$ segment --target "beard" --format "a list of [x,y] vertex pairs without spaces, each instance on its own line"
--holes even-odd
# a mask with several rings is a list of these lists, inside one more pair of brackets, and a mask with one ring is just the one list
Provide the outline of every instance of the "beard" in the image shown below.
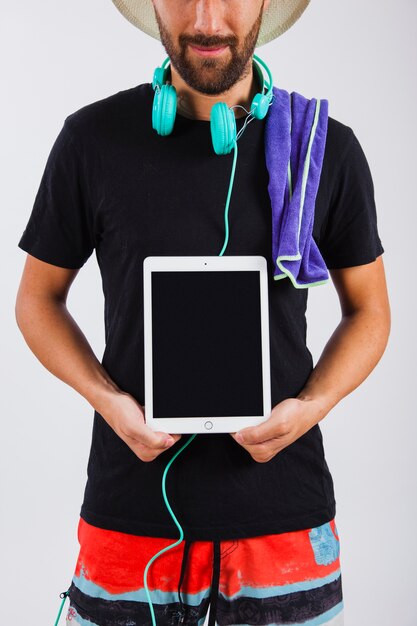
[[[222,38],[216,36],[208,37],[198,34],[193,37],[182,35],[178,36],[179,50],[175,45],[171,35],[162,22],[159,14],[154,6],[156,20],[158,25],[161,41],[171,62],[183,80],[193,89],[206,95],[217,95],[226,92],[236,83],[246,77],[251,70],[251,65],[248,61],[252,58],[262,21],[263,6],[262,2],[261,10],[254,23],[240,45],[237,37],[233,36]],[[220,57],[212,58],[190,59],[188,55],[189,51],[188,43],[200,47],[220,47],[228,44],[231,57],[228,61]],[[227,50],[221,56],[230,56]]]

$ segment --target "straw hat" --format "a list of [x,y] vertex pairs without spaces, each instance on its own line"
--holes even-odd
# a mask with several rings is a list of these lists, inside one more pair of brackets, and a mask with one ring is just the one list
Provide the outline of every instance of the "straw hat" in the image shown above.
[[[262,22],[256,46],[259,47],[278,37],[291,27],[298,19],[309,4],[310,0],[271,0],[270,5],[263,15]],[[115,5],[128,21],[147,34],[156,39],[160,40],[158,25],[155,17],[153,5],[151,0],[112,0]]]

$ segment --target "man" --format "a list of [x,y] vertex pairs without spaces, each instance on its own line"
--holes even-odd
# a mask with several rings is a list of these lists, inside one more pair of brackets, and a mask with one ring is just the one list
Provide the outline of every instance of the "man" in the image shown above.
[[[344,622],[341,577],[332,479],[324,457],[319,422],[371,372],[383,354],[389,335],[390,315],[370,171],[359,142],[350,128],[330,117],[315,211],[313,233],[339,296],[342,316],[314,369],[305,341],[306,289],[295,289],[289,280],[269,281],[272,413],[262,424],[234,433],[197,437],[174,463],[167,480],[170,502],[185,532],[185,540],[156,560],[147,576],[156,620],[151,621],[143,577],[144,567],[157,551],[172,544],[179,534],[162,500],[161,479],[166,465],[179,448],[181,435],[154,432],[144,424],[142,266],[146,255],[218,255],[224,238],[223,210],[232,156],[215,156],[211,145],[208,122],[213,105],[220,101],[248,109],[259,86],[251,67],[255,45],[276,37],[295,22],[308,2],[295,0],[280,7],[278,0],[166,0],[114,2],[136,26],[161,40],[170,59],[171,83],[177,90],[178,104],[174,132],[163,139],[151,129],[152,87],[148,82],[95,102],[68,116],[52,149],[28,224],[18,245],[28,253],[16,302],[17,323],[31,349],[47,369],[82,394],[94,409],[94,425],[85,492],[78,530],[80,552],[69,592],[68,624],[202,624],[210,604],[210,624],[324,624],[339,626]],[[262,254],[270,261],[271,222],[262,120],[253,120],[239,140],[239,156],[230,215],[231,237],[226,254]],[[73,280],[95,248],[105,297],[106,348],[101,364],[67,308],[66,299]],[[237,129],[241,129],[247,114],[235,107]]]

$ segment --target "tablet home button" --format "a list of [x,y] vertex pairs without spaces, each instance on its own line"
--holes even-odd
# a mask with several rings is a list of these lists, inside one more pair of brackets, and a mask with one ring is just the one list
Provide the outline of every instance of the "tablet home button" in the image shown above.
[[205,428],[208,430],[212,429],[213,425],[214,424],[210,421],[207,421],[205,424]]

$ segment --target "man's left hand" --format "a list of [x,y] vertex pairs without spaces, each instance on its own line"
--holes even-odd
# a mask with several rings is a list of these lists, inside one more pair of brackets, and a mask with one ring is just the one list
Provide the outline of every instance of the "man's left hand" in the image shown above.
[[[288,398],[279,403],[272,409],[270,417],[260,424],[246,428],[236,433],[230,433],[237,443],[246,449],[255,461],[263,463],[268,462],[279,452],[304,434],[324,416],[316,400],[303,400],[296,398]],[[235,435],[242,434],[243,440],[241,443]]]

